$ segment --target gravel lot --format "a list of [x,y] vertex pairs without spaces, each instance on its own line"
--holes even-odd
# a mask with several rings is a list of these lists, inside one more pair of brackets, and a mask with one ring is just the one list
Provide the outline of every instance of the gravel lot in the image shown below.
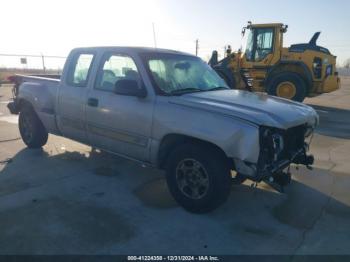
[[16,116],[11,116],[5,107],[10,97],[10,85],[0,86],[0,162],[9,159],[13,162],[0,164],[0,254],[208,254],[350,254],[350,77],[343,77],[341,90],[305,100],[307,104],[314,106],[320,116],[321,124],[314,137],[311,150],[317,159],[313,170],[292,168],[293,181],[284,194],[277,193],[263,183],[252,189],[249,182],[240,186],[233,186],[228,202],[213,213],[202,215],[188,214],[174,202],[169,193],[162,173],[106,153],[91,151],[90,147],[51,134],[47,145],[41,150],[28,150],[19,138]]

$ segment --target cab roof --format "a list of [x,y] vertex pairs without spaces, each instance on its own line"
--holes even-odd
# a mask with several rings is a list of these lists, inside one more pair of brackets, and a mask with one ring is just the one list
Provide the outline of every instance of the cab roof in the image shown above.
[[259,28],[274,27],[281,27],[285,25],[282,23],[265,23],[263,24],[251,24],[251,27],[254,28]]
[[186,55],[195,56],[192,54],[174,50],[159,48],[145,47],[141,47],[121,46],[95,46],[93,47],[81,47],[73,49],[72,51],[77,52],[92,52],[96,51],[101,52],[109,51],[124,52],[145,53],[160,53],[169,54]]

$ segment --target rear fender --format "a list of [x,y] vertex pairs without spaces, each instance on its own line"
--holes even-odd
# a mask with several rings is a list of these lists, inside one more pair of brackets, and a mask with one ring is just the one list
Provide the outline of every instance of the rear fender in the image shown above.
[[22,84],[21,83],[19,92],[15,102],[17,112],[20,112],[23,105],[28,104],[31,106],[49,133],[58,133],[55,116],[55,98],[55,91],[51,89],[54,88],[41,83],[30,82],[26,82]]

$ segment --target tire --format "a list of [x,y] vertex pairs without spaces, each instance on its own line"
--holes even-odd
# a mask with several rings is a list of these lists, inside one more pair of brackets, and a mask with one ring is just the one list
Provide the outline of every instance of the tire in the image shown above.
[[[196,213],[206,213],[215,209],[227,200],[231,189],[231,176],[230,169],[223,155],[214,148],[204,146],[189,144],[185,144],[178,147],[169,154],[166,165],[166,178],[169,189],[176,202],[189,212]],[[193,173],[193,170],[198,171]]]
[[39,148],[46,144],[48,137],[48,133],[32,107],[28,105],[24,105],[20,112],[19,117],[19,129],[23,142],[30,148]]
[[[268,82],[270,83],[267,89],[267,93],[270,95],[282,97],[292,100],[300,102],[302,102],[305,98],[307,91],[306,83],[305,82],[298,74],[294,73],[280,73],[272,78],[272,80]],[[285,84],[288,86],[294,85],[295,89],[295,92],[293,91],[286,96],[281,95],[281,92],[279,92],[279,88],[280,88]]]

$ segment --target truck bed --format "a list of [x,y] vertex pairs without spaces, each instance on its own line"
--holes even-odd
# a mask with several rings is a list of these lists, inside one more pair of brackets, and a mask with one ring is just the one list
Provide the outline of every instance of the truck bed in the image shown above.
[[55,121],[55,100],[58,87],[60,83],[60,75],[15,75],[11,76],[9,80],[14,83],[13,91],[13,102],[10,102],[7,106],[12,114],[18,114],[20,110],[21,105],[21,101],[25,100],[30,102],[33,106],[34,109],[48,131],[52,133],[57,133]]
[[46,84],[48,82],[51,84],[59,84],[61,76],[61,75],[48,74],[36,75],[25,75],[15,74],[17,75],[10,76],[8,79],[13,83],[14,83],[13,93],[13,97],[14,99],[17,97],[19,88],[20,85],[25,82],[33,82]]
[[55,91],[60,82],[60,75],[23,75],[15,74],[17,75],[10,76],[9,79],[14,85],[12,92],[13,94],[13,102],[8,105],[9,110],[13,113],[18,113],[17,102],[18,95],[19,93],[19,89],[24,85],[31,85],[32,83],[38,88],[44,88],[43,93],[49,93],[48,100],[50,107],[53,107],[54,101]]

